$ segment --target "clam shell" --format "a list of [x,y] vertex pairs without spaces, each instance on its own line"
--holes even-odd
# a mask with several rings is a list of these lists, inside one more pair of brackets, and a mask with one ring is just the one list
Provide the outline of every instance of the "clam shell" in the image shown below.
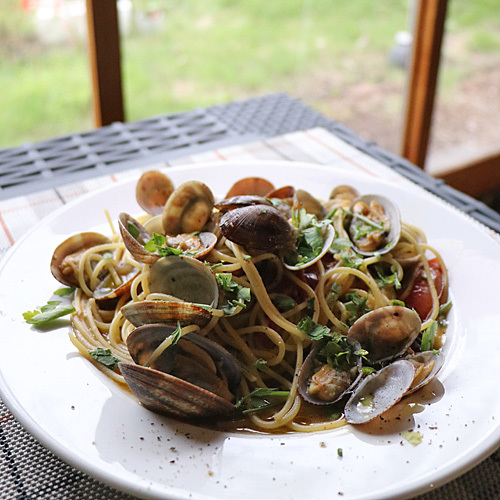
[[274,189],[274,185],[266,179],[259,177],[246,177],[235,182],[226,195],[226,198],[243,195],[256,195],[265,196]]
[[272,203],[266,198],[262,196],[256,195],[241,195],[239,196],[234,196],[220,201],[215,204],[215,208],[224,213],[230,210],[237,208],[253,205],[267,205],[272,206]]
[[305,209],[307,213],[315,215],[319,220],[323,219],[327,214],[326,210],[322,204],[313,196],[308,192],[301,189],[297,189],[294,195],[294,209]]
[[131,302],[125,305],[121,308],[121,312],[130,323],[137,327],[148,324],[161,323],[174,326],[179,322],[181,326],[196,325],[203,327],[209,322],[212,316],[210,312],[203,308],[187,302],[166,301],[158,300],[150,300],[152,301]]
[[271,251],[279,249],[287,250],[293,250],[296,241],[295,230],[276,208],[266,205],[253,205],[235,209],[223,215],[220,222],[221,233],[228,239],[250,251],[254,250]]
[[136,200],[141,207],[148,213],[152,215],[157,215],[161,214],[168,199],[174,190],[174,185],[170,178],[161,172],[156,170],[151,170],[142,174],[136,185]]
[[50,268],[52,275],[62,284],[72,287],[79,287],[79,283],[77,278],[74,274],[72,268],[63,265],[65,258],[73,256],[78,260],[78,254],[95,246],[103,244],[110,243],[111,240],[102,234],[94,232],[82,232],[68,238],[58,245],[53,254],[51,259]]
[[235,405],[223,398],[183,380],[168,374],[153,369],[126,363],[120,363],[119,368],[125,380],[133,393],[144,406],[152,411],[182,420],[186,419],[193,420],[231,417],[236,411]]
[[377,253],[382,255],[392,250],[399,240],[401,233],[401,217],[399,209],[394,203],[384,196],[373,194],[367,194],[354,199],[351,205],[351,212],[358,202],[364,203],[369,207],[371,200],[377,203],[383,208],[386,215],[389,219],[391,223],[390,231],[384,238],[382,244],[373,251],[364,250],[359,248],[353,239],[352,234],[354,230],[352,229],[357,217],[354,215],[349,219],[348,226],[348,232],[351,238],[351,244],[355,251],[361,255],[367,256],[371,256]]
[[424,363],[423,373],[420,375],[417,368],[415,378],[410,388],[407,393],[408,394],[415,392],[426,385],[433,380],[441,369],[444,363],[444,355],[439,351],[426,351],[413,354],[404,358],[411,362]]
[[179,186],[170,196],[164,208],[162,215],[162,221],[165,234],[171,235],[175,235],[183,233],[191,233],[197,231],[201,231],[210,218],[214,205],[214,197],[209,187],[203,183],[198,181],[187,181]]
[[353,424],[364,424],[374,419],[392,407],[404,397],[411,385],[413,381],[415,370],[413,366],[409,361],[403,360],[399,360],[368,376],[360,383],[346,404],[344,411],[344,415],[348,423]]
[[[122,239],[127,249],[135,260],[147,264],[152,264],[157,261],[160,257],[159,255],[148,251],[143,246],[150,240],[151,235],[145,228],[145,227],[129,214],[123,212],[119,214],[118,223]],[[132,225],[140,232],[136,238],[130,233],[129,226]]]
[[417,313],[410,309],[400,306],[386,306],[372,311],[360,317],[349,329],[347,334],[348,338],[358,341],[362,348],[368,351],[367,359],[371,364],[393,359],[404,353],[411,345],[420,333],[421,321]]
[[178,298],[184,301],[208,305],[212,307],[217,307],[219,294],[219,290],[215,276],[211,269],[192,257],[171,255],[160,259],[151,266],[149,280],[149,287],[150,291],[170,295]]

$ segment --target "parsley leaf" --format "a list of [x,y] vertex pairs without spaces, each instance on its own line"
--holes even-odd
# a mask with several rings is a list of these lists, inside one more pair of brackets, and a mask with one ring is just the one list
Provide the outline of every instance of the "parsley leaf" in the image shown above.
[[297,324],[297,328],[307,334],[311,339],[316,340],[320,340],[331,333],[330,328],[318,324],[313,321],[311,317],[306,316]]
[[179,340],[181,337],[182,332],[182,328],[180,322],[181,321],[177,321],[177,328],[172,332],[171,336],[172,340],[172,344],[176,344]]
[[437,333],[438,325],[438,321],[433,321],[429,327],[422,332],[421,351],[427,351],[432,350],[435,334]]
[[371,310],[367,304],[367,298],[360,295],[354,291],[348,293],[344,295],[343,300],[346,309],[349,314],[346,320],[347,325],[351,326],[357,319]]
[[110,349],[106,349],[99,347],[92,351],[88,351],[91,356],[97,361],[101,363],[107,367],[113,370],[118,367],[119,359],[115,357],[112,353]]
[[225,301],[221,303],[221,308],[226,315],[234,314],[237,307],[246,307],[246,302],[250,302],[251,298],[251,293],[250,288],[241,286],[234,281],[231,273],[220,273],[215,275],[218,285],[224,292],[224,297]]
[[278,294],[272,298],[272,301],[279,311],[284,312],[285,312],[292,309],[296,305],[294,300],[290,297],[286,295]]
[[32,324],[36,326],[42,325],[66,315],[74,313],[77,310],[70,304],[61,304],[61,301],[48,301],[46,305],[42,306],[39,310],[28,311],[22,314],[28,324]]
[[127,224],[127,231],[136,239],[138,238],[140,234],[140,230],[139,229],[135,224],[130,221],[128,221]]
[[71,295],[75,290],[75,288],[73,287],[63,287],[65,288],[60,288],[56,290],[53,292],[55,296],[56,295],[62,297]]
[[411,445],[415,446],[419,445],[422,442],[423,436],[420,432],[410,431],[405,431],[401,434],[404,439],[406,439]]
[[388,286],[394,286],[395,289],[401,289],[401,284],[398,278],[396,270],[391,265],[391,270],[392,274],[386,276],[383,269],[381,265],[375,265],[375,269],[378,276],[377,285],[381,288]]
[[145,249],[150,252],[153,253],[157,252],[161,257],[165,257],[169,255],[179,255],[183,253],[180,249],[167,246],[167,238],[163,235],[154,232],[150,239],[144,246]]
[[281,391],[274,388],[257,388],[245,396],[239,399],[236,403],[236,409],[246,405],[246,409],[242,410],[243,413],[248,413],[265,410],[280,405],[282,401],[272,401],[277,398],[280,400],[289,396],[289,391]]

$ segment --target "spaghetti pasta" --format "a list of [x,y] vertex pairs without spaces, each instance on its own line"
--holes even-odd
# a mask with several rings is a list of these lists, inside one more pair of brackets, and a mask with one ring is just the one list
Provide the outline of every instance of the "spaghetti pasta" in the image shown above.
[[[170,315],[164,322],[171,329],[148,352],[142,367],[154,372],[161,357],[183,344],[183,356],[191,358],[230,386],[229,375],[220,369],[220,356],[196,341],[190,347],[190,338],[205,338],[223,347],[224,356],[234,358],[241,376],[229,393],[230,417],[239,421],[242,428],[250,427],[265,432],[308,432],[336,428],[346,423],[343,413],[345,402],[369,372],[377,372],[393,361],[423,350],[429,351],[441,347],[445,325],[443,307],[447,300],[448,281],[445,265],[437,250],[428,244],[422,230],[403,222],[397,238],[385,252],[393,223],[388,210],[374,205],[364,204],[362,213],[354,209],[352,191],[343,191],[324,202],[304,203],[293,189],[294,195],[286,198],[245,196],[211,206],[209,220],[202,220],[196,231],[209,231],[216,235],[209,249],[200,250],[197,232],[187,238],[147,231],[152,215],[143,215],[139,221],[127,215],[118,234],[112,226],[110,241],[70,254],[57,264],[78,283],[73,302],[76,311],[71,318],[71,340],[81,354],[93,362],[115,382],[127,384],[120,367],[137,364],[137,359],[128,344],[141,326],[129,312],[136,305],[182,304],[188,319]],[[401,307],[416,317],[406,304],[418,311],[418,330],[408,344],[385,359],[374,359],[370,343],[354,342],[350,333],[375,311],[386,315]],[[186,265],[196,258],[217,283],[216,302],[190,299],[160,288],[155,282],[159,260],[179,259]],[[262,220],[276,211],[291,228],[292,240],[289,246],[283,238],[275,245],[268,242],[279,236],[266,233],[266,243],[259,245],[256,240],[269,229],[263,226],[247,233],[248,245],[230,232],[241,229],[241,208]],[[94,360],[93,353],[100,349],[108,353],[116,362],[107,366]],[[360,253],[357,244],[370,245],[369,238],[376,240],[372,251]],[[187,272],[183,271],[172,280],[182,282]],[[414,370],[420,369],[419,362],[413,361]],[[334,231],[327,245],[328,231]],[[151,326],[147,318],[140,323]],[[142,253],[135,251],[138,242]]]

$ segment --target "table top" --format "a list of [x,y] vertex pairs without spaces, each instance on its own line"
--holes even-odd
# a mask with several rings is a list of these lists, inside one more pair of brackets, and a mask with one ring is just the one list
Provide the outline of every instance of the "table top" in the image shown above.
[[[201,115],[203,123],[210,122],[219,132],[212,139],[178,148],[147,154],[143,151],[131,157],[106,165],[87,147],[86,156],[94,156],[94,166],[82,176],[81,172],[70,173],[62,180],[52,173],[42,175],[43,179],[35,186],[14,187],[2,186],[0,205],[0,259],[37,222],[68,202],[122,179],[135,178],[146,169],[217,160],[276,160],[303,161],[363,171],[384,179],[388,179],[410,186],[419,185],[443,198],[493,229],[500,230],[500,220],[485,207],[426,176],[410,164],[364,141],[340,125],[325,118],[287,96],[280,94],[174,116],[177,126],[181,121],[198,120]],[[0,499],[14,498],[121,499],[132,498],[71,467],[47,450],[26,431],[0,400]],[[437,498],[493,498],[500,489],[500,452],[496,452],[475,468],[444,486],[421,497],[426,500]],[[275,124],[287,114],[270,121],[270,112],[266,114],[267,120],[242,111],[246,107],[256,113],[262,106],[275,111],[279,108],[293,109],[297,118],[280,128]],[[0,151],[0,160],[8,157],[23,157],[21,164],[27,160],[23,155],[34,157],[45,149],[43,143]],[[59,140],[58,147],[69,142],[82,144],[78,136],[67,136]],[[131,142],[126,142],[116,146],[115,155],[125,154]],[[148,126],[169,120],[167,116],[150,121]],[[142,124],[136,122],[129,128],[140,131]],[[120,130],[119,135],[125,133],[122,126],[117,126]],[[111,133],[112,126],[101,134]]]

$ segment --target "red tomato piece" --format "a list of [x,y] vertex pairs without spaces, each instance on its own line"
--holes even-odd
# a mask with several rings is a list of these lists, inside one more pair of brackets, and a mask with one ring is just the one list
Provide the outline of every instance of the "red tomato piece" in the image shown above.
[[[405,301],[406,306],[410,308],[414,308],[419,315],[423,322],[429,315],[432,309],[432,298],[429,283],[424,271],[423,265],[420,265],[419,269],[411,290]],[[444,282],[442,270],[437,259],[431,259],[429,263],[432,278],[434,282],[439,299],[442,295]]]

